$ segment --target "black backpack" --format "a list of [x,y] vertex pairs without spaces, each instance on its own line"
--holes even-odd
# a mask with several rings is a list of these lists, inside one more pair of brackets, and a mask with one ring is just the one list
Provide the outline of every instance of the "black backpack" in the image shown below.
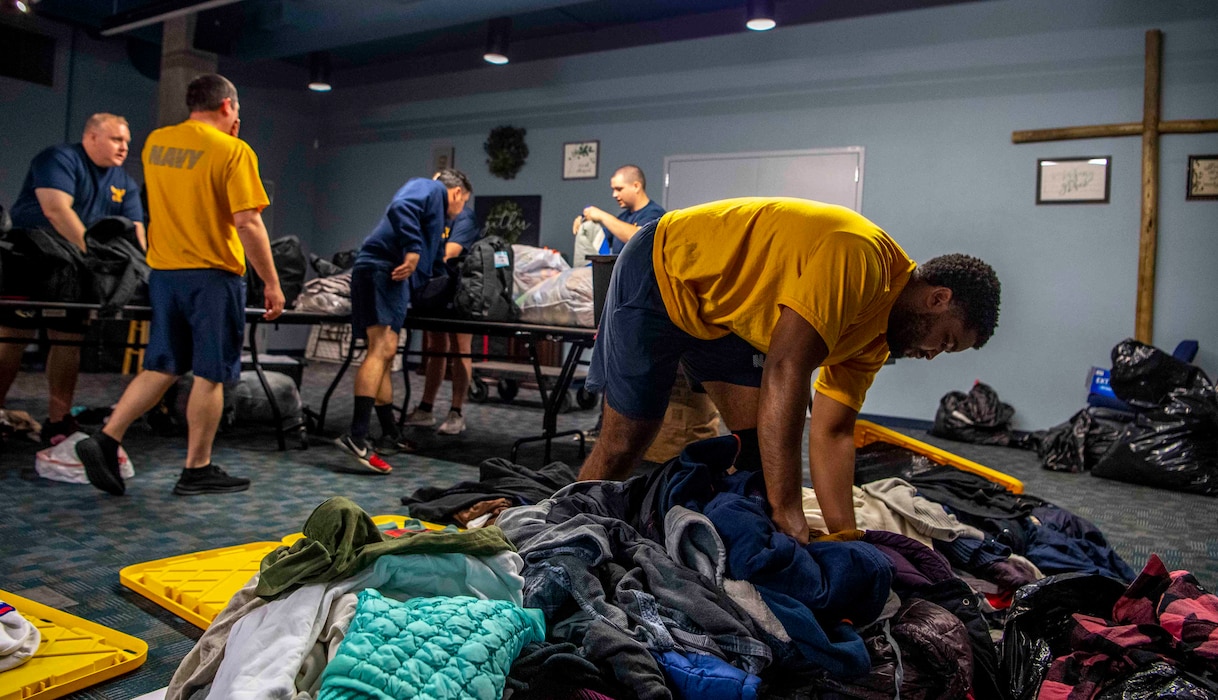
[[[273,261],[285,299],[285,308],[290,308],[303,289],[306,274],[307,262],[299,239],[295,236],[286,236],[270,242]],[[261,307],[264,302],[265,283],[251,266],[247,264],[246,280],[247,288],[246,307]]]
[[499,236],[488,236],[473,244],[460,261],[460,278],[454,302],[458,315],[464,318],[475,320],[513,322],[520,318],[520,310],[513,299],[513,282],[514,258],[511,245]]

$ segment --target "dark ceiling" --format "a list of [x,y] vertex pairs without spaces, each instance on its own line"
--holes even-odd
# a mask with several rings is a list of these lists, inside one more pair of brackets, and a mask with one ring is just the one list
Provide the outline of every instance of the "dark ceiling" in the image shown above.
[[[123,25],[190,8],[201,7],[195,37],[196,47],[222,54],[225,65],[257,66],[271,84],[291,66],[304,67],[311,51],[329,51],[335,76],[345,84],[373,83],[405,75],[431,75],[480,67],[489,19],[509,16],[513,22],[508,54],[514,63],[746,31],[744,0],[42,0],[34,8],[40,16],[76,25],[94,33],[129,37],[132,44],[143,44],[145,54],[160,42],[160,24],[116,32]],[[952,4],[977,0],[775,0],[775,14],[779,27]]]

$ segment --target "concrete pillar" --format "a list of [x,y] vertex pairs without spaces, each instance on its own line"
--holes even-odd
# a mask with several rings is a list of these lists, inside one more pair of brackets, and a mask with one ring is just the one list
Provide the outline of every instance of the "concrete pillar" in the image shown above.
[[218,59],[216,54],[197,50],[192,46],[197,15],[191,14],[166,20],[163,24],[163,38],[158,100],[158,127],[178,123],[188,118],[189,114],[185,104],[186,87],[198,75],[217,72]]

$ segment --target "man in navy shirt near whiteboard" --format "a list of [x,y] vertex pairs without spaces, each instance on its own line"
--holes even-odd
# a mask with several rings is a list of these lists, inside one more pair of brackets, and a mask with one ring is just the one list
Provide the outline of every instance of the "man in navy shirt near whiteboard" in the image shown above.
[[623,211],[615,217],[611,214],[595,206],[586,207],[580,216],[576,217],[573,224],[573,234],[578,234],[580,226],[587,220],[600,224],[605,230],[605,239],[600,248],[600,254],[619,254],[626,243],[643,226],[662,217],[667,212],[649,198],[645,189],[646,184],[645,175],[639,167],[634,165],[623,165],[615,171],[610,181],[612,195]]
[[[27,229],[39,228],[55,232],[84,252],[87,246],[85,235],[86,229],[105,217],[120,216],[132,221],[140,247],[146,247],[143,223],[144,215],[137,184],[122,168],[128,154],[131,137],[126,118],[112,114],[98,113],[89,117],[80,143],[53,146],[44,150],[33,159],[19,195],[12,208],[11,215],[14,228]],[[48,355],[46,369],[49,391],[49,415],[42,431],[43,442],[49,444],[74,432],[76,428],[70,412],[80,364],[80,346],[51,345]],[[64,317],[56,319],[24,317],[19,310],[0,311],[0,338],[33,338],[39,327],[46,326],[49,340],[82,341],[87,323],[87,312],[67,312]],[[0,407],[19,370],[24,343],[0,343]],[[78,299],[61,299],[67,303]]]
[[400,331],[405,321],[412,287],[417,288],[428,280],[442,244],[447,222],[459,215],[471,195],[472,187],[467,177],[459,171],[445,168],[432,179],[412,178],[397,191],[380,221],[358,251],[351,279],[352,329],[355,339],[366,339],[367,352],[355,379],[353,417],[349,433],[339,438],[337,444],[369,472],[387,474],[393,469],[376,452],[367,439],[371,415],[375,407],[383,430],[394,438],[399,451],[413,451],[413,445],[397,437],[392,410],[392,388],[389,369],[398,348]]
[[[452,395],[450,409],[446,418],[436,430],[439,435],[457,435],[467,429],[462,411],[464,399],[467,394],[472,374],[472,361],[470,357],[452,358]],[[450,358],[429,354],[425,360],[426,375],[424,389],[420,402],[405,420],[405,425],[419,427],[431,427],[436,421],[433,412],[433,404],[444,377]],[[443,258],[437,264],[458,256],[481,237],[481,232],[476,223],[472,206],[466,206],[454,221],[444,240]],[[424,349],[427,353],[449,353],[469,355],[471,351],[472,335],[463,333],[450,333],[427,331],[424,335]]]

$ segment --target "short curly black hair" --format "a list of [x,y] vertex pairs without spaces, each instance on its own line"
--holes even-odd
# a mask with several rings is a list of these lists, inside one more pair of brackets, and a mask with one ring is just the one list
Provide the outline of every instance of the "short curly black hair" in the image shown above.
[[977,341],[973,348],[982,348],[993,334],[998,322],[1001,292],[1001,285],[995,272],[990,265],[977,258],[962,254],[949,254],[933,258],[917,268],[920,279],[933,286],[943,286],[952,290],[952,304],[962,310],[965,326],[977,331]]

